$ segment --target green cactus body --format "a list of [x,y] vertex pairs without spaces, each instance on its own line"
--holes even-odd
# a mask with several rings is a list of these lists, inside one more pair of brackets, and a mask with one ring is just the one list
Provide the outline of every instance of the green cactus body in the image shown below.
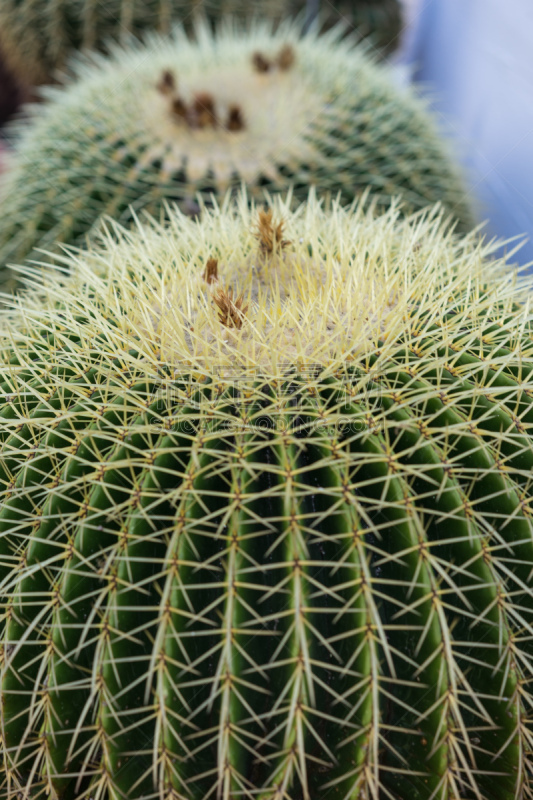
[[350,22],[359,34],[370,39],[377,48],[385,53],[392,52],[398,46],[403,22],[401,4],[398,0],[371,0],[352,2],[344,6],[340,5],[339,12],[342,20],[347,16]]
[[22,124],[11,169],[0,193],[0,264],[21,263],[33,247],[51,249],[55,242],[80,243],[102,213],[126,223],[144,209],[158,217],[167,201],[178,201],[184,210],[195,211],[197,194],[224,196],[229,187],[247,186],[251,197],[263,199],[265,192],[293,191],[294,198],[305,199],[311,186],[323,197],[339,197],[348,204],[367,187],[383,198],[399,195],[412,210],[438,201],[466,227],[471,223],[461,184],[421,101],[410,92],[395,89],[388,71],[371,63],[363,52],[331,31],[322,37],[311,33],[302,39],[294,26],[280,27],[274,35],[266,26],[257,26],[246,34],[227,27],[216,38],[206,27],[200,28],[194,42],[178,31],[174,39],[152,39],[146,46],[117,51],[112,58],[78,66],[78,79],[66,88],[47,90],[48,102],[36,108],[31,125]]
[[0,52],[0,128],[2,128],[15,113],[23,101],[23,93],[22,88],[11,72],[7,67],[1,51]]
[[1,744],[5,772],[0,797],[107,798],[289,798],[500,800],[531,797],[532,518],[533,330],[523,285],[472,236],[461,240],[445,230],[434,213],[402,219],[394,207],[381,217],[364,208],[323,210],[316,200],[294,212],[278,199],[272,212],[255,212],[243,197],[239,205],[205,210],[200,223],[173,211],[166,229],[154,223],[130,233],[114,225],[99,247],[73,257],[67,280],[48,270],[38,291],[28,291],[5,324],[0,410]]
[[[328,2],[316,3],[318,15],[319,24],[326,29],[337,24],[342,24],[349,32],[354,31],[358,37],[368,39],[381,55],[387,55],[397,48],[402,30],[403,19],[402,8],[400,0],[340,0],[334,4]],[[294,11],[298,11],[310,5],[303,0],[296,0],[293,4]]]
[[14,69],[28,84],[46,83],[54,79],[57,71],[63,69],[68,59],[76,51],[83,49],[102,49],[112,41],[119,41],[131,35],[141,36],[148,31],[156,30],[167,34],[174,20],[189,26],[198,14],[215,21],[226,15],[254,16],[260,13],[263,17],[280,20],[285,11],[285,0],[107,0],[103,3],[92,0],[47,0],[37,3],[32,0],[0,0],[0,42]]

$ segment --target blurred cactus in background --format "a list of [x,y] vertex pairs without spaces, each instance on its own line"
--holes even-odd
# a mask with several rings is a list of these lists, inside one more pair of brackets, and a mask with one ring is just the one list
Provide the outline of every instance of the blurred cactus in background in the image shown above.
[[7,168],[7,164],[9,156],[9,151],[6,145],[0,141],[0,177]]
[[144,209],[157,216],[172,199],[194,214],[198,194],[223,196],[229,187],[247,186],[251,197],[262,199],[266,192],[286,192],[290,187],[296,199],[305,199],[311,186],[324,198],[339,197],[348,205],[368,187],[388,206],[391,197],[400,196],[406,208],[418,209],[438,201],[466,229],[470,224],[470,211],[464,197],[462,182],[424,104],[412,91],[397,88],[388,69],[367,58],[366,50],[333,30],[321,35],[312,30],[302,37],[300,24],[284,23],[273,33],[271,23],[259,23],[245,31],[228,23],[214,35],[207,25],[198,26],[194,40],[179,29],[169,38],[152,37],[145,44],[116,49],[111,57],[97,56],[74,64],[76,79],[64,88],[47,88],[44,102],[14,130],[17,135],[13,166],[0,191],[0,265],[22,262],[34,247],[51,248],[58,242],[80,243],[102,214],[126,223]]
[[102,0],[39,0],[0,0],[0,43],[17,74],[30,84],[52,82],[57,70],[64,67],[69,57],[77,50],[102,49],[112,41],[127,40],[129,35],[141,36],[148,31],[155,30],[161,33],[168,33],[174,22],[180,22],[189,28],[198,14],[215,22],[231,14],[239,18],[259,16],[280,20],[287,9],[286,0]]
[[232,15],[240,19],[258,17],[279,21],[294,14],[306,15],[308,23],[319,13],[321,26],[328,28],[340,22],[350,31],[355,30],[360,38],[369,37],[372,44],[383,54],[389,53],[397,46],[402,22],[400,0],[341,0],[335,3],[299,0],[106,0],[100,3],[92,0],[0,0],[0,43],[17,74],[29,85],[53,81],[57,70],[62,70],[72,53],[79,50],[103,49],[112,41],[122,41],[130,35],[141,36],[150,29],[167,34],[175,21],[190,28],[195,18],[201,16],[215,22]]
[[5,125],[16,112],[25,98],[22,88],[20,84],[15,77],[11,69],[9,68],[1,51],[0,52],[0,128]]
[[403,24],[402,6],[400,0],[336,0],[332,3],[327,0],[293,0],[293,8],[296,13],[305,8],[307,24],[311,24],[316,18],[320,26],[327,29],[337,24],[345,25],[347,32],[355,32],[360,39],[369,39],[369,44],[374,47],[377,53],[383,56],[389,55],[398,47]]

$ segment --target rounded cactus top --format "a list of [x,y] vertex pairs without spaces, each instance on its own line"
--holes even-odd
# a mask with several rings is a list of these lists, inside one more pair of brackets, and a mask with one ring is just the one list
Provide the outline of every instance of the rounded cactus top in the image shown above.
[[[113,350],[138,353],[138,359],[207,377],[218,367],[235,367],[275,376],[291,365],[316,365],[333,368],[363,359],[369,352],[400,341],[408,318],[447,319],[452,308],[451,329],[459,332],[465,318],[481,331],[486,323],[485,311],[502,307],[508,313],[521,298],[514,275],[502,263],[485,260],[492,248],[477,245],[475,232],[463,239],[444,227],[442,207],[402,220],[397,204],[378,216],[375,203],[362,202],[344,210],[338,203],[328,212],[312,192],[307,203],[292,211],[290,199],[273,198],[270,207],[256,207],[243,192],[235,206],[227,200],[222,206],[203,207],[199,222],[178,210],[168,210],[168,220],[162,225],[151,218],[137,230],[129,231],[110,220],[97,234],[89,251],[72,250],[55,260],[73,273],[64,285],[55,268],[45,269],[44,277],[33,267],[36,283],[45,282],[38,295],[24,293],[21,300],[11,302],[21,320],[50,318],[52,327],[58,324],[67,336],[80,325],[84,336],[72,346],[82,360],[90,331]],[[515,309],[516,325],[526,311]]]
[[460,180],[423,104],[411,91],[396,89],[388,70],[374,65],[360,48],[339,39],[340,31],[301,37],[299,27],[287,24],[273,33],[268,25],[259,24],[245,32],[228,24],[215,35],[205,26],[198,27],[194,41],[178,29],[172,38],[153,38],[145,45],[116,50],[111,58],[98,57],[75,64],[76,80],[62,89],[46,89],[47,102],[35,108],[29,124],[21,122],[12,168],[0,192],[0,264],[23,261],[33,247],[50,248],[56,242],[79,242],[102,213],[126,223],[132,219],[132,209],[159,215],[165,199],[179,201],[185,210],[195,210],[197,194],[223,196],[227,189],[246,183],[250,197],[263,198],[265,189],[284,192],[290,187],[297,198],[304,199],[312,185],[320,196],[339,197],[348,204],[368,186],[380,197],[401,196],[407,206],[414,209],[439,201],[466,227],[471,221]]

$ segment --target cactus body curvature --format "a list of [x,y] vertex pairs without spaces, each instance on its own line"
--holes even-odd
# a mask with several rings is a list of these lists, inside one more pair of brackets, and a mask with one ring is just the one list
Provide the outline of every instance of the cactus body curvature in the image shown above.
[[215,21],[227,15],[246,16],[260,16],[279,21],[287,10],[285,0],[107,0],[103,3],[92,0],[47,0],[37,3],[32,0],[0,0],[0,42],[13,68],[29,85],[50,82],[56,77],[56,71],[64,68],[69,57],[78,50],[104,49],[111,42],[127,39],[129,35],[141,36],[152,29],[167,34],[174,22],[181,22],[189,27],[198,14]]
[[2,348],[0,409],[1,753],[4,769],[0,798],[129,798],[314,800],[319,797],[509,800],[532,797],[531,746],[532,599],[533,325],[521,286],[474,238],[456,239],[430,214],[401,219],[394,208],[380,217],[362,208],[324,210],[314,200],[294,213],[278,199],[270,212],[228,207],[206,210],[200,223],[174,212],[166,229],[153,223],[133,233],[113,227],[103,247],[72,256],[70,278],[45,273],[38,293],[27,292],[6,324]]
[[291,186],[295,197],[303,200],[313,185],[321,196],[342,198],[348,204],[368,186],[381,197],[399,196],[415,210],[439,201],[467,228],[471,221],[460,180],[422,102],[412,92],[395,89],[387,70],[370,62],[362,49],[338,38],[338,31],[319,36],[311,32],[301,39],[299,28],[289,24],[273,33],[267,25],[258,25],[246,33],[228,26],[216,35],[201,26],[194,42],[179,30],[173,39],[154,39],[145,45],[117,51],[111,59],[98,58],[96,64],[78,64],[78,79],[66,88],[46,90],[49,102],[38,107],[30,125],[22,124],[11,171],[0,192],[0,264],[21,263],[34,247],[49,249],[57,242],[80,243],[102,213],[127,224],[133,213],[145,210],[157,216],[167,201],[176,201],[193,213],[198,193],[223,197],[228,188],[246,185],[251,196],[263,199],[265,190],[286,192]]

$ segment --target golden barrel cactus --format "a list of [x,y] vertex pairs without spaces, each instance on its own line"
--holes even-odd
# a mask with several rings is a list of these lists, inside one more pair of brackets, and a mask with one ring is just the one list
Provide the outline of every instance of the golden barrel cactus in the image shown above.
[[314,201],[294,212],[278,199],[270,209],[250,209],[245,198],[239,208],[214,206],[198,223],[174,211],[166,229],[153,223],[132,233],[114,226],[98,248],[70,255],[67,279],[50,270],[19,298],[3,323],[0,399],[1,756],[4,768],[0,798],[173,798],[177,800],[363,798],[512,800],[532,797],[531,746],[532,597],[533,329],[527,282],[514,276],[472,237],[458,239],[431,213],[400,219],[395,208],[380,216],[362,207],[325,211]]

